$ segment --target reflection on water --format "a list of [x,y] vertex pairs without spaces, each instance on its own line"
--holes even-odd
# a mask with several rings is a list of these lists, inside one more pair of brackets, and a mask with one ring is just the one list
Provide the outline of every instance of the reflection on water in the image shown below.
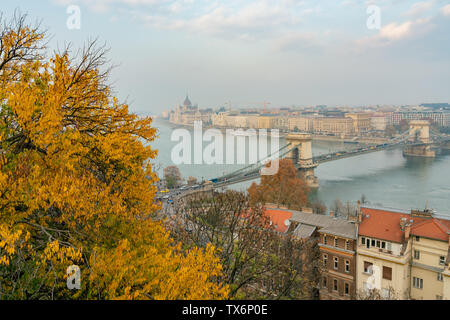
[[[357,201],[363,193],[371,204],[402,209],[419,208],[424,208],[428,201],[428,207],[434,208],[438,213],[450,215],[450,153],[443,153],[434,159],[413,157],[403,157],[401,149],[383,151],[321,164],[316,170],[320,185],[319,189],[311,192],[310,199],[321,199],[328,207],[336,198],[344,201]],[[180,165],[179,167],[184,177],[193,176],[199,179],[210,179],[238,169],[245,165],[204,165]],[[170,157],[172,147],[177,143],[169,141],[173,128],[165,122],[156,121],[155,125],[159,130],[160,137],[151,145],[159,151],[157,162],[163,168],[172,164]],[[341,142],[313,141],[313,151],[315,155],[349,149],[357,147],[354,145]],[[244,190],[250,186],[251,182],[245,182],[232,186],[233,189]],[[280,147],[286,143],[281,138]],[[234,150],[238,152],[247,152],[247,150]]]

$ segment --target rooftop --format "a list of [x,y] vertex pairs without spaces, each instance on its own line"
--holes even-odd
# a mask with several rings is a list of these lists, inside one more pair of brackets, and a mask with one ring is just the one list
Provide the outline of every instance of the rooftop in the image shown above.
[[355,224],[347,220],[334,218],[326,215],[315,214],[311,213],[285,209],[278,209],[266,208],[266,212],[270,215],[271,220],[277,227],[277,231],[286,232],[290,223],[294,222],[298,223],[298,225],[293,232],[294,235],[301,238],[308,238],[317,230],[325,233],[352,239],[356,239],[356,228]]
[[372,208],[366,207],[362,207],[362,221],[359,226],[359,235],[381,239],[399,243],[403,242],[404,238],[404,229],[402,230],[401,225],[402,219],[405,224],[409,224],[411,227],[410,235],[425,237],[438,240],[448,241],[450,232],[450,220],[443,219],[432,216],[428,217],[411,215],[411,212],[403,212]]

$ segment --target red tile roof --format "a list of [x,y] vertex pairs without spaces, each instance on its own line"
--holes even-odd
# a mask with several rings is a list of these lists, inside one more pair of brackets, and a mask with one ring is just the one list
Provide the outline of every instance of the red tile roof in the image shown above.
[[362,207],[361,210],[363,215],[361,224],[359,225],[358,234],[359,235],[400,243],[404,241],[404,232],[401,230],[400,225],[401,218],[406,218],[406,222],[413,220],[417,222],[425,220],[422,218],[411,217],[409,214],[387,211],[379,209],[366,208]]
[[432,218],[416,224],[412,226],[411,230],[411,234],[413,235],[435,239],[444,241],[448,241],[449,237],[450,228],[450,221],[436,218]]
[[361,210],[363,214],[363,218],[358,231],[359,235],[401,243],[404,238],[404,231],[401,230],[400,225],[401,218],[406,218],[406,222],[409,223],[413,220],[410,235],[420,236],[445,241],[449,241],[450,225],[450,220],[448,220],[433,218],[414,217],[409,214],[388,211],[379,209],[366,208],[362,207]]
[[266,207],[265,212],[269,217],[276,230],[280,232],[285,233],[288,227],[288,223],[285,222],[291,218],[292,214],[292,212],[285,210],[267,208]]

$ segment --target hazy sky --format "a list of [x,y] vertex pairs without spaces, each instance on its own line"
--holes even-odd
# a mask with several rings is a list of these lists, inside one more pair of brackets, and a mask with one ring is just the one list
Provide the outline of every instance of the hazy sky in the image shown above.
[[[255,104],[267,100],[272,106],[289,105],[317,105],[412,104],[426,102],[450,102],[450,1],[439,0],[421,1],[391,0],[370,1],[352,0],[262,0],[258,1],[230,0],[224,1],[202,0],[46,0],[2,1],[1,11],[9,17],[16,8],[29,14],[32,19],[41,19],[52,35],[52,46],[71,42],[76,46],[81,46],[86,39],[97,37],[111,48],[110,59],[119,66],[114,70],[112,79],[120,98],[129,100],[132,110],[142,114],[156,114],[183,101],[186,93],[201,107],[216,107],[230,100],[234,106]],[[70,15],[66,11],[70,5],[78,5],[81,11],[81,28],[69,30],[66,23]],[[380,10],[380,29],[369,29],[366,21],[374,21],[373,11],[366,13],[370,5],[376,5]]]

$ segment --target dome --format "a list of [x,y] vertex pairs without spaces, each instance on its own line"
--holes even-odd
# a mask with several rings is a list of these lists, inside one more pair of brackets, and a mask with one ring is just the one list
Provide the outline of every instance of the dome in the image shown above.
[[188,105],[189,107],[193,105],[192,104],[187,95],[186,96],[185,100],[183,104],[183,105],[187,107]]

